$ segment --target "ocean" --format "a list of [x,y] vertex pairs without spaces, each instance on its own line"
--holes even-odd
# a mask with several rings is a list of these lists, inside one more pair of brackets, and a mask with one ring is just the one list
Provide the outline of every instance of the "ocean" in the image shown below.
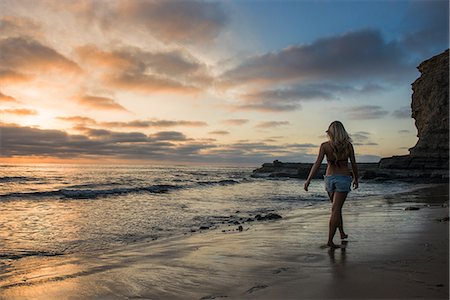
[[[271,212],[283,216],[294,210],[321,207],[330,204],[321,180],[312,180],[309,193],[303,190],[303,180],[284,178],[252,178],[252,167],[216,167],[129,165],[23,164],[17,165],[7,164],[0,167],[0,260],[17,259],[28,256],[50,256],[99,251],[125,245],[191,233],[217,228],[235,228],[239,224],[255,221],[255,216],[259,214],[263,216]],[[382,194],[393,194],[414,188],[412,183],[362,181],[359,189],[351,192],[347,201],[352,201]]]

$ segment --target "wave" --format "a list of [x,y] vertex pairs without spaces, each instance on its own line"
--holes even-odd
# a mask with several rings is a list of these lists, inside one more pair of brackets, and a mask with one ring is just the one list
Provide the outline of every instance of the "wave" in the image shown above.
[[21,182],[38,181],[42,179],[30,177],[24,176],[2,176],[4,177],[0,177],[0,183],[4,183]]
[[199,185],[228,185],[240,183],[240,182],[235,180],[229,179],[224,179],[226,180],[210,181],[200,181],[196,183]]
[[25,251],[27,250],[21,251],[19,250],[14,253],[0,253],[0,259],[6,259],[13,260],[20,259],[25,257],[34,256],[60,256],[64,254],[62,253],[56,252],[36,251]]
[[50,191],[26,192],[17,192],[0,195],[0,199],[3,198],[15,198],[38,197],[60,196],[61,198],[76,199],[92,199],[114,195],[134,193],[139,192],[160,193],[164,193],[169,191],[169,190],[182,188],[183,186],[170,185],[166,184],[161,184],[159,185],[155,185],[143,187],[120,188],[104,189],[100,190],[90,189],[62,189]]
[[98,187],[111,185],[114,183],[104,184],[82,184],[69,186],[65,188],[55,190],[45,191],[21,192],[13,192],[0,195],[0,199],[21,198],[26,198],[33,197],[31,198],[50,197],[59,197],[63,199],[92,199],[110,196],[144,192],[151,193],[165,193],[173,190],[185,188],[193,188],[201,186],[212,186],[217,185],[222,186],[236,184],[241,182],[231,179],[222,179],[224,180],[210,181],[200,181],[193,184],[187,185],[159,184],[141,187],[121,187],[102,189],[96,189],[93,187]]

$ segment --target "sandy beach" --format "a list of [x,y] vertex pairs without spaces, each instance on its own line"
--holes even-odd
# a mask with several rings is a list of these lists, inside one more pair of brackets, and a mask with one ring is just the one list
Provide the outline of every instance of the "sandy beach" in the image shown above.
[[[376,299],[380,298],[403,299],[407,298],[438,299],[447,299],[449,294],[448,277],[448,221],[439,220],[448,217],[448,186],[438,186],[397,195],[360,199],[349,198],[344,207],[344,220],[349,239],[340,249],[332,250],[322,247],[326,243],[329,207],[329,203],[286,213],[281,220],[245,223],[241,233],[235,225],[224,225],[211,229],[163,239],[121,247],[106,251],[80,255],[32,256],[19,259],[3,260],[1,268],[5,271],[0,279],[0,299],[226,299],[326,299],[357,298]],[[407,210],[412,206],[419,210]]]

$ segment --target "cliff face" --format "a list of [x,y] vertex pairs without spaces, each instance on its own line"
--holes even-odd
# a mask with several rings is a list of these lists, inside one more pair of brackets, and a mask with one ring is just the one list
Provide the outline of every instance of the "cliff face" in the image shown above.
[[419,140],[413,148],[409,149],[411,156],[422,157],[448,158],[449,154],[449,70],[449,52],[448,50],[443,53],[421,63],[418,68],[422,75],[412,85],[413,91],[411,109],[412,107],[412,116],[415,120],[415,124],[417,128]]
[[412,111],[412,116],[415,120],[419,139],[416,145],[410,149],[410,155],[402,156],[396,156],[389,158],[383,158],[380,162],[380,168],[403,169],[437,169],[446,170],[449,166],[449,50],[448,50],[423,62],[417,68],[422,74],[412,85],[413,92],[411,105]]

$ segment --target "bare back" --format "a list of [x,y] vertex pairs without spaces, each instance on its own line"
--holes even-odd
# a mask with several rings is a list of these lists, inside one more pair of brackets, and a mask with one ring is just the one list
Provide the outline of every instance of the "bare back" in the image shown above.
[[354,155],[352,151],[348,151],[351,152],[346,156],[338,157],[337,162],[335,159],[332,147],[331,148],[330,142],[326,142],[321,145],[323,148],[324,153],[327,160],[327,164],[326,175],[345,175],[350,176],[351,174],[348,163],[349,159],[352,161],[351,156]]

